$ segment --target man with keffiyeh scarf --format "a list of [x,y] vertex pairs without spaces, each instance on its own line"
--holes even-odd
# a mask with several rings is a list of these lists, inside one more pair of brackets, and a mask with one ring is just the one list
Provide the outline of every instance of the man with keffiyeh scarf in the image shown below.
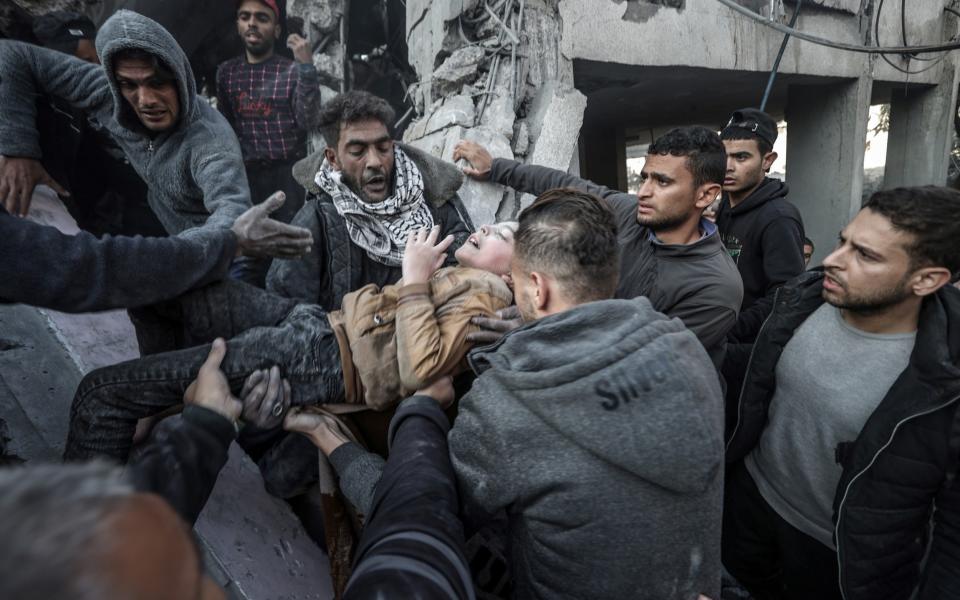
[[298,261],[275,261],[268,276],[267,286],[269,290],[297,300],[318,304],[328,310],[339,309],[344,294],[368,284],[382,286],[394,283],[400,278],[403,247],[410,231],[440,225],[441,237],[452,235],[456,238],[448,253],[449,260],[474,228],[457,194],[463,176],[455,166],[410,146],[396,143],[389,132],[395,113],[384,100],[363,91],[350,91],[336,97],[324,106],[318,121],[328,147],[295,165],[294,176],[308,190],[309,198],[292,223],[313,231],[316,241],[311,252]]

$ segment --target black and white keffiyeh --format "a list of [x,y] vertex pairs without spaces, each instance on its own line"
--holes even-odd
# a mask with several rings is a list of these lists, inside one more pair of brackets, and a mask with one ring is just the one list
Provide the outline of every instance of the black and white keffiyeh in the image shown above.
[[419,169],[399,147],[395,147],[395,183],[393,195],[378,203],[365,203],[341,180],[341,172],[333,170],[329,162],[325,159],[315,179],[318,186],[331,196],[335,208],[345,221],[351,240],[366,251],[369,257],[388,266],[400,266],[409,233],[418,229],[434,227],[434,220],[424,197],[422,176]]

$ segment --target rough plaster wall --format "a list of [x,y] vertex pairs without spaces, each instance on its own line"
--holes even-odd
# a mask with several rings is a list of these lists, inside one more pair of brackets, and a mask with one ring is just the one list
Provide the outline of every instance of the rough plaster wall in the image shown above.
[[[562,55],[560,40],[562,32],[557,0],[504,0],[485,3],[477,0],[407,0],[407,37],[411,63],[421,79],[412,92],[418,117],[405,132],[405,141],[450,161],[455,144],[462,139],[473,140],[485,145],[495,157],[526,159],[537,164],[567,170],[572,161],[587,99],[573,88],[572,62]],[[513,192],[496,185],[468,180],[459,192],[476,225],[513,218],[532,198],[517,198]],[[485,7],[488,3],[494,15]]]

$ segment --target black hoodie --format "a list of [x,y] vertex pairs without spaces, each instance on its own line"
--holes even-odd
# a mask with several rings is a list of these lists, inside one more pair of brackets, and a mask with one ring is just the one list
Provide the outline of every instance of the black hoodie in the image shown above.
[[[751,341],[764,318],[753,314],[751,307],[770,291],[803,272],[806,268],[803,254],[804,226],[798,209],[786,199],[789,189],[784,182],[766,177],[761,185],[735,208],[730,206],[729,194],[724,192],[716,221],[723,242],[737,266],[743,282],[744,295],[736,330],[741,329],[743,325],[756,324],[747,328],[753,332],[744,332],[743,341]],[[754,310],[764,310],[759,306]]]

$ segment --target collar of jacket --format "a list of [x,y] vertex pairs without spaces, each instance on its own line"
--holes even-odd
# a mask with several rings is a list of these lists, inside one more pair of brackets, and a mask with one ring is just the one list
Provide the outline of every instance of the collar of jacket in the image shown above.
[[700,227],[703,233],[699,239],[690,244],[666,244],[660,241],[653,232],[649,230],[649,238],[655,249],[655,253],[658,257],[689,260],[701,259],[715,254],[719,252],[725,252],[716,225],[705,219],[701,219]]
[[[454,164],[446,162],[410,145],[398,142],[396,143],[420,169],[424,184],[424,197],[435,207],[440,207],[454,197],[463,183],[463,174]],[[316,195],[322,195],[322,191],[315,181],[315,177],[324,159],[324,153],[322,149],[295,163],[292,172],[295,180],[311,194]]]

